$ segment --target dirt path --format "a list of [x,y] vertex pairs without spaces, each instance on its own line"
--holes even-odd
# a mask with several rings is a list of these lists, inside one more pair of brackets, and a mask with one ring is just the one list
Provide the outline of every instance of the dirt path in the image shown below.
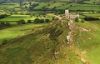
[[75,53],[81,61],[83,64],[90,64],[89,60],[86,58],[86,54],[85,53],[80,51],[80,49],[74,46],[74,36],[75,32],[74,34],[75,30],[76,26],[75,28],[74,18],[69,18],[68,26],[70,31],[69,32],[67,36],[67,37],[68,42],[67,43],[71,49],[71,50],[75,52]]
[[[75,17],[70,17],[69,19],[67,18],[69,20],[68,25],[69,31],[67,36],[66,36],[68,43],[67,41],[68,46],[72,52],[73,50],[77,56],[83,64],[91,64],[89,60],[87,59],[86,54],[85,52],[79,51],[81,50],[74,45],[75,44],[74,41],[74,37],[76,26],[74,22],[75,21]],[[59,16],[54,16],[57,18],[61,21],[63,18]],[[65,16],[65,18],[66,18],[66,17]]]
[[67,36],[68,43],[66,44],[70,44],[68,45],[71,47],[73,43],[73,39],[74,35],[73,37],[74,31],[74,26],[75,26],[72,20],[71,19],[68,23],[69,30],[70,30]]

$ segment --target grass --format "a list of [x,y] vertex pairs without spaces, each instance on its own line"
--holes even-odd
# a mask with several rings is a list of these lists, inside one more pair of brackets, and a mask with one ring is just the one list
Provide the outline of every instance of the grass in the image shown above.
[[0,30],[0,37],[1,35],[0,39],[0,43],[1,45],[4,40],[9,40],[23,36],[29,34],[33,29],[37,29],[39,27],[47,25],[45,24],[29,24],[27,25],[23,25],[12,27],[11,27],[4,29]]
[[96,17],[100,18],[100,14],[98,13],[84,13],[85,16]]
[[78,23],[78,25],[86,29],[91,30],[87,32],[85,31],[80,31],[78,34],[77,41],[76,39],[77,44],[82,51],[86,51],[87,56],[91,63],[92,64],[99,64],[100,62],[99,63],[100,57],[99,58],[100,50],[99,52],[100,48],[100,38],[99,33],[100,35],[100,28],[99,30],[100,26],[100,22],[98,21],[94,21],[92,22]]
[[7,9],[5,8],[11,8],[18,7],[20,6],[16,3],[2,3],[4,4],[0,4],[0,8],[3,9],[1,8],[5,9],[3,8]]
[[[100,5],[96,5],[96,4],[76,4],[76,3],[68,3],[68,2],[55,2],[55,3],[54,2],[39,2],[39,5],[36,6],[35,7],[33,6],[33,8],[32,8],[33,10],[35,9],[35,10],[38,10],[39,13],[43,13],[43,12],[41,12],[42,10],[47,10],[48,9],[48,10],[53,10],[54,11],[56,10],[57,11],[57,10],[65,10],[65,9],[68,9],[74,11],[80,10],[80,11],[90,11],[91,12],[91,11],[99,12],[100,11]],[[2,10],[8,13],[9,12],[9,13],[13,11],[14,13],[27,13],[27,9],[26,12],[25,11],[22,12],[20,8],[18,3],[4,3],[4,4],[0,4],[0,10]],[[23,8],[25,5],[23,5]],[[34,14],[36,11],[35,12],[33,11]],[[39,11],[40,11],[40,12]]]
[[47,3],[38,3],[40,4],[33,9],[35,9],[39,10],[48,9],[53,10],[51,9],[59,10],[59,9],[63,10],[67,9],[75,11],[79,10],[84,11],[100,11],[100,5],[88,4],[82,4],[70,3],[60,2],[52,3],[54,2],[51,2]]
[[99,5],[87,4],[77,4],[74,3],[70,4],[70,5],[69,9],[72,10],[85,10],[83,11],[88,10],[86,11],[90,10],[94,11],[92,10],[96,11],[100,10],[99,7],[100,9]]
[[[17,3],[4,3],[0,4],[0,10],[4,10],[2,11],[8,14],[13,12],[17,9],[21,9],[19,8],[19,4]],[[1,12],[0,14],[2,14]]]
[[41,3],[40,2],[39,6],[37,6],[33,9],[42,9],[48,5],[49,4]]
[[31,15],[12,15],[5,18],[1,19],[0,20],[1,21],[2,21],[6,22],[4,21],[9,22],[14,22],[22,20],[28,21],[26,20],[32,20],[36,18],[29,16]]
[[21,20],[25,20],[27,23],[28,20],[32,20],[33,22],[36,18],[43,19],[49,19],[51,22],[54,16],[52,15],[46,14],[44,18],[44,15],[36,16],[24,15],[12,15],[2,19],[0,19],[1,22],[10,22],[8,23],[13,22],[17,22]]
[[[68,32],[68,30],[66,24],[68,22],[64,21],[65,22],[61,23],[60,22],[56,20],[56,23],[54,20],[54,22],[47,25],[48,26],[43,27],[43,30],[38,28],[37,31],[34,32],[33,30],[32,34],[26,35],[22,37],[16,38],[18,39],[12,39],[14,40],[7,42],[10,44],[7,44],[4,46],[0,48],[0,63],[5,64],[19,64],[17,63],[22,64],[56,64],[54,63],[61,64],[67,63],[72,64],[80,64],[80,62],[76,55],[68,48],[67,49],[66,42],[67,42],[66,40],[66,36]],[[55,50],[58,54],[56,56],[55,54]]]

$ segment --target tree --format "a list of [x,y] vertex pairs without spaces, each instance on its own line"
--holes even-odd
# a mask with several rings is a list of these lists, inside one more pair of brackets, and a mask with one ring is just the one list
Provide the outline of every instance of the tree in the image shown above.
[[96,0],[95,3],[95,4],[99,4],[100,6],[100,0]]
[[87,0],[69,0],[69,2],[78,3],[82,3]]
[[45,19],[46,24],[47,23],[51,21],[49,19]]
[[22,8],[24,0],[19,0],[20,9],[21,8]]
[[27,23],[32,23],[32,20],[28,20]]
[[31,6],[33,1],[34,0],[28,0],[29,5]]
[[26,23],[25,20],[21,19],[23,20],[16,21],[18,22],[16,23],[20,25],[21,24],[25,24]]
[[34,23],[44,23],[46,21],[43,19],[36,18],[34,21]]

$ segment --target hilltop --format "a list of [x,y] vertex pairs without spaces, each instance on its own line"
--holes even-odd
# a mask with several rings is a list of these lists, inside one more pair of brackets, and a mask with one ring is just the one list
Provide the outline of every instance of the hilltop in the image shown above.
[[67,20],[63,20],[61,21],[57,20],[53,20],[55,21],[51,23],[44,27],[39,28],[33,31],[29,34],[21,37],[19,38],[13,39],[6,44],[2,45],[0,48],[0,63],[5,64],[19,64],[17,63],[24,64],[56,64],[54,63],[59,64],[59,63],[62,64],[67,63],[74,64],[72,63],[77,64],[79,63],[80,64],[80,61],[74,53],[75,52],[71,51],[67,44],[67,40],[66,37],[68,33],[69,30],[67,24]]
[[[99,56],[100,42],[99,44],[100,39],[99,36],[100,32],[99,27],[100,29],[100,25],[99,21],[88,21],[80,22],[82,21],[77,22],[73,22],[75,25],[71,31],[70,31],[69,24],[69,20],[62,16],[61,17],[57,16],[60,18],[56,18],[49,23],[45,25],[39,24],[41,25],[30,25],[32,24],[27,25],[17,26],[7,29],[8,28],[4,29],[3,28],[0,32],[2,36],[3,33],[2,32],[6,31],[4,34],[5,34],[7,32],[8,35],[9,32],[9,36],[14,36],[15,35],[16,38],[13,38],[7,41],[5,40],[0,47],[0,64],[35,64],[62,64],[66,63],[71,64],[81,64],[86,61],[87,62],[89,62],[91,64],[98,64],[100,63],[99,60],[100,59]],[[70,32],[72,32],[74,33],[71,33],[73,36],[73,43],[71,44],[67,43],[70,41],[67,38],[68,34],[69,36],[70,34]],[[10,34],[10,32],[14,34],[11,35]],[[16,34],[14,33],[16,29]],[[24,28],[19,28],[22,27]],[[5,39],[5,36],[4,37]]]

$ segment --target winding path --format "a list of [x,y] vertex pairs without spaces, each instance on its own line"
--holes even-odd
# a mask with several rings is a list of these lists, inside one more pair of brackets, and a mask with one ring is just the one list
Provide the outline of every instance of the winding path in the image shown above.
[[[74,42],[74,37],[76,26],[74,22],[76,17],[77,17],[77,15],[75,16],[76,15],[72,15],[68,17],[64,17],[67,18],[69,20],[68,25],[69,31],[67,36],[66,37],[68,42],[67,43],[70,49],[75,52],[75,53],[83,64],[91,64],[89,60],[86,58],[86,54],[81,51],[80,50],[79,48],[75,47]],[[61,21],[63,18],[59,16],[54,15],[56,16],[55,17],[59,19]]]
[[69,30],[70,30],[67,36],[68,43],[67,41],[67,43],[69,46],[75,53],[81,61],[83,64],[90,64],[89,60],[87,59],[85,53],[82,53],[78,48],[74,46],[74,36],[75,32],[74,34],[75,30],[75,27],[76,29],[74,21],[76,17],[72,17],[70,16],[68,24]]

